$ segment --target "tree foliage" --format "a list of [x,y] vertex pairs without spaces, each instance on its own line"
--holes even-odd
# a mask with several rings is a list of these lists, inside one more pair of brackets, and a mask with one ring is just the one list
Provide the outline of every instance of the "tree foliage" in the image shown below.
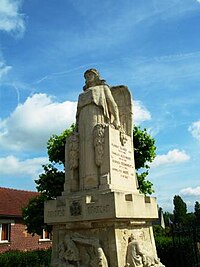
[[136,172],[136,174],[138,181],[139,188],[138,188],[141,194],[142,193],[146,195],[149,194],[151,195],[154,192],[153,185],[150,181],[146,179],[147,175],[148,175],[148,171],[147,171],[140,173]]
[[138,169],[143,168],[149,169],[150,168],[148,164],[149,163],[153,161],[156,155],[155,139],[151,137],[148,133],[146,129],[142,130],[140,127],[134,126],[133,133],[134,150],[135,162],[135,166],[136,170],[140,170]]
[[65,160],[65,147],[66,137],[70,135],[74,130],[75,128],[75,124],[73,124],[69,127],[70,128],[65,130],[59,135],[57,135],[53,134],[50,138],[47,143],[47,150],[49,158],[49,161],[53,163],[64,164]]
[[174,212],[173,210],[174,216],[174,222],[179,225],[182,225],[186,222],[187,218],[186,220],[187,214],[186,216],[187,212],[187,206],[185,202],[183,200],[179,195],[175,195],[173,200],[174,208]]
[[40,175],[39,174],[39,179],[35,181],[37,185],[36,187],[38,191],[39,192],[43,194],[48,199],[56,198],[57,196],[61,195],[61,192],[65,189],[63,188],[65,179],[65,175],[64,171],[59,171],[54,165],[50,164],[47,165],[43,165],[44,171],[45,172]]
[[44,171],[45,172],[40,175],[39,174],[39,179],[35,181],[37,185],[36,187],[39,193],[41,193],[40,195],[30,200],[28,204],[25,208],[22,209],[22,214],[25,225],[28,232],[29,233],[41,235],[44,228],[50,231],[51,227],[44,224],[44,201],[48,200],[53,199],[60,195],[64,188],[63,189],[64,184],[65,176],[64,172],[59,170],[51,164],[47,164],[49,165],[43,165]]
[[45,195],[41,194],[40,195],[30,200],[28,204],[25,208],[22,209],[22,214],[24,222],[25,223],[27,232],[33,235],[35,234],[42,235],[43,228],[49,231],[51,230],[51,227],[45,224],[44,221],[44,203],[47,199],[47,197]]
[[[36,187],[40,195],[30,201],[28,205],[23,210],[23,215],[24,221],[27,227],[27,232],[35,234],[41,234],[43,229],[47,227],[44,223],[44,201],[56,198],[58,196],[62,194],[65,176],[64,171],[57,168],[58,163],[64,167],[65,157],[65,145],[66,139],[75,129],[74,123],[69,129],[65,130],[62,134],[58,135],[52,135],[48,141],[47,148],[50,164],[43,165],[44,172],[39,175],[39,179],[35,181],[37,185]],[[141,193],[147,194],[151,194],[153,191],[152,187],[152,183],[146,179],[148,172],[149,167],[148,163],[152,162],[155,157],[155,140],[147,133],[146,129],[143,130],[139,127],[135,126],[133,132],[134,145],[135,163],[139,185],[139,189]],[[143,167],[143,172],[139,173],[137,171]]]
[[196,221],[196,224],[200,225],[200,203],[197,201],[195,202],[194,213]]
[[[154,192],[153,188],[153,184],[149,181],[146,178],[148,174],[148,170],[150,167],[148,164],[153,161],[156,155],[156,152],[155,139],[153,138],[148,134],[146,129],[143,130],[139,127],[135,126],[133,130],[133,135],[134,151],[135,163],[135,167],[137,171],[136,173],[137,175],[139,185],[139,189],[141,193],[147,194],[151,194]],[[142,168],[144,172],[139,172],[138,170]]]
[[49,140],[47,144],[47,148],[49,157],[51,164],[43,165],[44,172],[39,175],[39,179],[35,181],[37,185],[36,187],[40,195],[32,199],[28,204],[22,211],[22,216],[28,232],[29,233],[41,235],[43,230],[46,229],[50,231],[51,227],[45,224],[44,223],[44,202],[47,200],[54,199],[62,193],[64,188],[65,174],[63,170],[59,170],[56,166],[56,163],[64,165],[64,157],[65,141],[67,137],[71,134],[74,128],[73,124],[69,129],[65,130],[61,135],[52,135]]

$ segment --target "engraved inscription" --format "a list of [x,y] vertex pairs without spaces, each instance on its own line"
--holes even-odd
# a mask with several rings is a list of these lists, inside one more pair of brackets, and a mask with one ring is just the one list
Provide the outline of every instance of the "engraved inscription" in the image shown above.
[[48,211],[47,213],[47,217],[61,217],[65,215],[65,213],[64,209],[60,210],[56,210]]
[[133,177],[134,175],[133,157],[131,148],[127,148],[114,143],[111,143],[111,153],[112,167],[112,171],[122,178],[124,178],[128,179],[128,177]]
[[104,213],[108,213],[110,209],[110,205],[106,204],[108,205],[97,205],[95,206],[91,205],[93,206],[88,206],[87,211],[88,209],[88,214],[97,214],[101,213],[100,214]]

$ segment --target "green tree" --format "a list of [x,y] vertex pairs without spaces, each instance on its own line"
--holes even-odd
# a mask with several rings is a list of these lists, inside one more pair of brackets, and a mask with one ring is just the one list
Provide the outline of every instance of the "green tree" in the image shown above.
[[27,229],[28,233],[33,234],[31,235],[37,234],[41,236],[42,234],[43,229],[48,230],[50,233],[51,229],[51,226],[46,225],[44,222],[44,202],[49,199],[43,194],[41,194],[36,197],[30,200],[27,206],[23,208],[22,213],[23,219]]
[[196,220],[195,214],[192,212],[186,214],[186,218],[185,222],[186,226],[191,227],[195,226]]
[[164,220],[166,226],[170,226],[173,222],[174,220],[174,215],[172,213],[168,212],[164,212],[163,214]]
[[175,195],[173,200],[174,208],[174,212],[173,210],[174,216],[174,223],[178,224],[179,225],[184,225],[186,223],[187,211],[187,206],[185,202],[183,200],[179,195]]
[[197,200],[195,203],[194,212],[196,223],[196,224],[200,225],[200,204]]
[[[150,168],[149,163],[153,161],[156,155],[156,152],[155,139],[153,138],[148,134],[146,129],[143,130],[139,127],[135,126],[133,130],[134,153],[135,161],[135,165],[137,177],[138,178],[139,188],[140,192],[145,194],[151,194],[154,192],[153,188],[153,184],[145,178],[147,177],[149,168]],[[142,169],[142,172],[139,170]]]
[[54,164],[56,163],[65,165],[64,164],[65,160],[65,145],[66,139],[75,129],[75,124],[73,124],[69,127],[70,128],[65,130],[59,135],[57,135],[53,134],[50,138],[47,143],[47,150],[49,158],[50,159],[48,160]]
[[[74,123],[69,129],[65,130],[62,134],[58,135],[52,135],[47,143],[47,150],[49,158],[50,164],[43,165],[44,172],[39,175],[39,179],[35,181],[37,185],[36,187],[40,195],[30,201],[28,205],[24,208],[22,212],[25,224],[26,224],[28,232],[33,234],[37,233],[37,234],[41,235],[43,229],[48,228],[44,223],[44,219],[43,215],[44,211],[44,201],[54,199],[61,194],[64,188],[63,188],[65,176],[64,172],[65,152],[65,145],[66,139],[75,129]],[[139,184],[139,191],[145,194],[150,194],[153,192],[152,183],[146,179],[148,172],[149,167],[148,163],[153,161],[155,157],[155,151],[156,149],[155,144],[155,140],[147,133],[146,129],[143,130],[139,127],[135,126],[133,132],[134,145],[135,165],[137,171],[137,175]],[[143,169],[143,172],[138,173],[141,168]],[[61,165],[61,168],[58,166]]]
[[44,171],[45,172],[40,175],[39,174],[39,179],[34,181],[37,183],[36,189],[41,193],[48,199],[56,198],[57,196],[61,195],[61,192],[65,189],[63,188],[65,179],[65,175],[64,171],[60,170],[58,170],[53,164],[49,164],[47,165],[43,165]]
[[[64,182],[65,178],[64,167],[64,160],[65,156],[64,155],[65,141],[68,136],[73,132],[75,125],[74,127],[74,123],[70,128],[66,130],[60,135],[52,135],[47,143],[47,150],[49,158],[50,164],[43,165],[44,172],[39,175],[39,179],[35,181],[37,185],[36,188],[40,194],[40,195],[30,200],[27,206],[22,209],[22,214],[25,225],[28,233],[41,235],[44,228],[50,232],[51,227],[44,224],[44,202],[47,200],[54,199],[61,194],[64,189]],[[64,170],[58,170],[56,164],[61,164]]]

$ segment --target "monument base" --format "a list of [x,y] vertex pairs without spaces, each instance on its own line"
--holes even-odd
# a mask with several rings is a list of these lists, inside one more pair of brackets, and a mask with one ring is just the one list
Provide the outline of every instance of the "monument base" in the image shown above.
[[52,263],[52,267],[70,266],[91,267],[101,266],[106,267],[108,266],[113,267],[136,266],[130,264],[133,251],[139,250],[135,253],[141,265],[135,265],[142,267],[155,266],[159,267],[164,266],[158,261],[151,223],[157,216],[157,206],[155,198],[149,197],[145,197],[144,195],[125,192],[115,192],[83,191],[76,194],[74,193],[64,196],[59,197],[55,200],[50,200],[45,203],[45,222],[53,225],[53,240]]
[[[95,266],[102,266],[121,267],[126,266],[127,248],[130,236],[134,236],[143,248],[143,256],[148,258],[153,262],[157,257],[151,224],[146,221],[141,221],[137,220],[133,221],[111,221],[104,223],[94,221],[86,223],[58,224],[53,227],[53,236],[54,240],[53,244],[52,261],[52,266],[88,266],[86,267]],[[70,242],[74,248],[69,253]],[[161,265],[143,265],[146,266],[163,266]],[[65,253],[68,255],[67,260],[65,260]],[[64,263],[67,265],[60,265]],[[71,258],[69,255],[71,252]]]

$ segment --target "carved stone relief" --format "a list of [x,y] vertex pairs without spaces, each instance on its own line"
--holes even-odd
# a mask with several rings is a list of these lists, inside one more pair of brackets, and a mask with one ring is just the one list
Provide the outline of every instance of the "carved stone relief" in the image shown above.
[[98,124],[94,127],[93,134],[94,142],[95,156],[95,160],[96,164],[98,167],[102,165],[103,158],[104,154],[104,147],[105,139],[104,137],[106,124]]
[[139,240],[132,234],[131,235],[128,239],[128,242],[126,254],[126,263],[125,267],[164,267],[164,266],[160,261],[152,252],[151,248],[146,240],[146,242]]
[[82,211],[82,208],[80,202],[76,201],[73,201],[70,206],[70,215],[73,216],[77,216],[81,215]]
[[125,132],[122,128],[121,126],[120,131],[120,141],[122,145],[123,147],[127,141],[127,137]]
[[102,248],[100,245],[99,240],[96,238],[92,238],[83,236],[77,233],[75,233],[72,235],[66,234],[63,241],[61,241],[58,245],[58,258],[54,260],[53,264],[51,265],[54,267],[108,267],[108,263],[106,257]]

